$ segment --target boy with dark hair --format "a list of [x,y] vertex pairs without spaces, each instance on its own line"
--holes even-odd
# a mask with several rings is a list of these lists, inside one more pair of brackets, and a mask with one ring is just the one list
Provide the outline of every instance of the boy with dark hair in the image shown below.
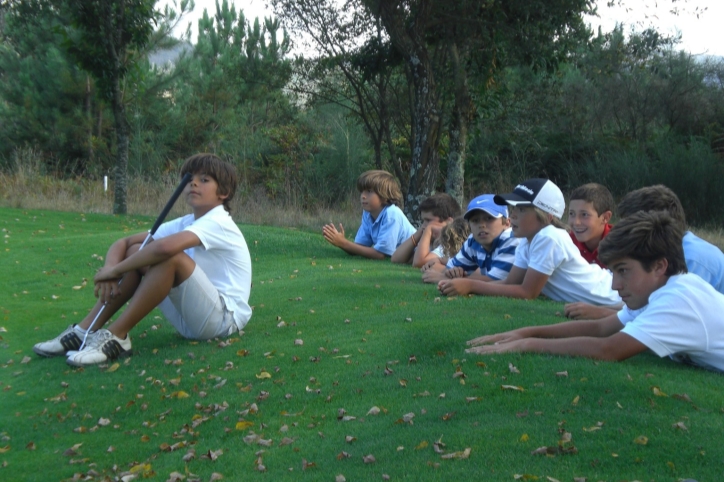
[[571,192],[568,219],[568,223],[571,229],[570,234],[571,238],[585,260],[591,263],[596,263],[603,268],[605,267],[598,258],[598,246],[600,242],[608,233],[612,226],[609,222],[613,214],[614,204],[613,198],[610,192],[605,186],[595,183],[589,183],[578,187]]
[[472,347],[466,352],[482,354],[513,352],[531,352],[578,356],[607,360],[623,360],[649,349],[661,357],[668,356],[673,360],[717,371],[724,371],[724,319],[720,316],[724,309],[724,296],[698,276],[687,272],[682,245],[683,231],[679,222],[663,211],[640,211],[619,222],[600,245],[600,257],[613,271],[612,287],[617,290],[626,306],[618,313],[599,320],[573,321],[545,326],[532,326],[498,334],[479,337],[468,342]]
[[[622,199],[617,208],[619,216],[623,219],[640,211],[665,211],[677,222],[684,233],[683,240],[683,249],[687,267],[689,272],[697,275],[710,284],[719,292],[724,294],[724,255],[720,249],[688,231],[684,209],[677,195],[670,189],[663,185],[655,185],[638,189],[629,193]],[[582,303],[573,303],[565,307],[566,316],[576,319],[583,319],[600,318],[612,314],[607,308],[596,307]]]
[[441,231],[445,225],[451,222],[460,215],[460,207],[456,200],[446,193],[437,193],[425,199],[420,205],[419,210],[422,223],[412,236],[399,245],[391,257],[391,261],[395,263],[409,263],[418,268],[423,266],[426,262],[440,257],[442,253],[438,242]]
[[382,259],[393,254],[397,248],[401,244],[414,233],[415,229],[401,210],[402,202],[402,194],[397,180],[388,172],[380,170],[369,170],[360,175],[357,182],[363,212],[361,224],[353,242],[345,238],[344,228],[340,222],[338,231],[333,222],[323,227],[322,232],[326,241],[352,255],[358,255],[372,259]]
[[[32,350],[42,356],[68,355],[67,363],[73,366],[83,366],[101,363],[130,354],[132,344],[128,333],[157,305],[183,337],[201,340],[228,336],[242,329],[253,314],[248,304],[251,285],[251,264],[249,252],[243,236],[230,216],[229,203],[235,193],[237,182],[234,166],[211,154],[197,154],[187,159],[181,169],[182,178],[188,172],[193,176],[182,192],[193,213],[163,224],[141,251],[147,233],[139,233],[119,240],[112,244],[107,253],[104,267],[94,276],[96,304],[80,323],[70,326],[54,339],[36,344]],[[128,306],[107,329],[102,328],[127,302]],[[95,317],[94,332],[88,332],[84,348],[77,352]]]
[[447,261],[446,265],[434,265],[423,272],[422,278],[424,282],[432,283],[447,279],[466,278],[479,281],[505,280],[513,266],[516,249],[521,240],[513,236],[508,217],[508,208],[494,203],[494,194],[482,194],[471,200],[464,215],[464,219],[469,223],[470,234],[458,252]]

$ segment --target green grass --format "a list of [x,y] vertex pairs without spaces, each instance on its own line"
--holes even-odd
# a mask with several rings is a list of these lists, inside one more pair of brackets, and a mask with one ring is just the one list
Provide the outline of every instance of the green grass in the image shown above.
[[[128,470],[164,482],[173,471],[207,480],[216,472],[228,480],[332,480],[341,473],[349,480],[381,480],[384,473],[394,480],[513,480],[517,473],[529,480],[607,480],[674,481],[690,477],[703,481],[723,479],[724,449],[721,443],[724,413],[723,377],[645,354],[620,363],[537,355],[467,356],[464,341],[479,335],[529,324],[561,321],[562,304],[542,300],[531,302],[490,298],[439,298],[435,288],[421,283],[416,269],[351,257],[325,243],[320,234],[277,228],[242,225],[254,262],[253,317],[243,335],[228,345],[184,340],[154,311],[133,333],[134,356],[117,366],[70,369],[62,358],[42,359],[32,353],[32,344],[51,337],[83,315],[93,302],[91,285],[74,290],[103,263],[91,255],[104,255],[109,243],[120,236],[150,228],[151,218],[1,209],[0,215],[3,243],[1,251],[0,339],[0,480],[63,480],[80,473],[113,478]],[[578,453],[549,457],[530,453],[540,446],[557,446],[566,431]],[[469,459],[444,460],[432,448],[441,437],[447,453],[471,448]],[[270,447],[243,442],[251,431],[273,441]],[[200,456],[222,449],[224,453],[213,461]],[[171,452],[162,449],[181,441],[187,446]],[[413,424],[399,423],[402,416],[414,412]],[[339,408],[355,420],[338,421]],[[265,474],[255,471],[258,456],[266,468]],[[189,448],[195,449],[196,458],[183,462]],[[238,421],[249,421],[254,425],[237,431]],[[374,405],[383,410],[379,415],[366,415]],[[372,454],[377,462],[365,464],[362,457]],[[524,391],[502,389],[503,384],[522,387]],[[646,446],[633,442],[642,435],[648,439]],[[255,402],[258,413],[244,413]],[[466,377],[454,377],[458,366]],[[285,436],[295,442],[280,446]],[[75,455],[65,452],[78,443]],[[668,396],[656,396],[654,386]],[[682,421],[687,430],[672,427]]]

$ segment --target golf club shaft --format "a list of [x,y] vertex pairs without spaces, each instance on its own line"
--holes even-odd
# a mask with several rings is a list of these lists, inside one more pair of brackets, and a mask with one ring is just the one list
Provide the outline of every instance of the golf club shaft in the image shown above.
[[[191,173],[186,173],[153,225],[139,249],[139,251],[142,250],[161,225],[185,187],[190,181],[192,176]],[[78,351],[82,350],[85,346],[88,334],[91,332],[97,321],[105,309],[106,304],[104,303],[88,328],[83,338],[83,341]],[[122,279],[118,281],[118,285],[122,284]]]

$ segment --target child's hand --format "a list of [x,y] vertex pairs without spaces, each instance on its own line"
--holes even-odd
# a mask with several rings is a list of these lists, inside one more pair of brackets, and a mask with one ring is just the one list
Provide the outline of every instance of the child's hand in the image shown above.
[[332,222],[323,227],[323,235],[326,241],[333,245],[337,247],[341,247],[346,241],[344,229],[340,222],[338,231]]
[[422,281],[425,283],[438,283],[445,278],[443,274],[436,270],[432,269],[425,271],[422,275]]
[[448,223],[432,221],[425,227],[425,230],[430,232],[431,239],[438,239],[440,235],[442,230],[446,225]]
[[106,303],[110,302],[114,298],[121,295],[121,288],[119,282],[121,275],[117,273],[113,267],[105,266],[99,270],[94,277],[94,293],[95,297]]
[[435,259],[433,259],[426,262],[420,269],[423,273],[433,268],[439,262],[439,258]]
[[564,313],[567,318],[574,319],[584,319],[591,320],[604,318],[616,312],[617,310],[610,308],[591,305],[583,302],[575,302],[564,305]]
[[447,269],[444,274],[445,274],[446,278],[451,279],[459,278],[463,278],[467,276],[467,274],[463,268],[461,267],[456,267],[448,269]]
[[509,331],[490,335],[485,335],[468,341],[467,345],[471,346],[475,346],[493,344],[502,343],[506,343],[523,338],[516,330],[511,330],[513,331]]
[[485,355],[488,354],[495,354],[517,352],[524,350],[521,341],[517,340],[509,342],[503,342],[478,346],[473,347],[465,350],[466,353]]
[[438,289],[440,293],[446,296],[463,295],[469,294],[471,290],[469,280],[465,279],[450,279],[443,280],[438,283]]

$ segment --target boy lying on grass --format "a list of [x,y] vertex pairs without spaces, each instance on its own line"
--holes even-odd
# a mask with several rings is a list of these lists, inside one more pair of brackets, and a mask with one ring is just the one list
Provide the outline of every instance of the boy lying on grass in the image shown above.
[[[724,255],[719,248],[696,236],[688,229],[684,209],[677,195],[670,189],[663,185],[655,185],[638,189],[628,193],[621,201],[617,208],[618,214],[622,219],[640,211],[663,211],[668,213],[680,226],[683,232],[683,250],[688,272],[695,274],[711,285],[719,292],[724,294]],[[566,305],[564,310],[567,317],[573,319],[597,319],[609,316],[617,311],[606,307],[596,306],[581,302],[575,302]]]
[[361,174],[357,180],[357,188],[360,193],[360,202],[363,210],[361,224],[353,242],[346,238],[343,226],[339,223],[339,230],[332,222],[322,227],[322,233],[326,241],[352,255],[357,255],[372,259],[382,260],[388,256],[392,256],[396,249],[416,231],[402,211],[402,195],[399,184],[391,173],[380,170],[370,170]]
[[467,278],[480,281],[503,280],[507,277],[513,265],[516,248],[521,240],[513,236],[508,217],[508,207],[495,204],[493,194],[482,194],[471,200],[463,217],[468,224],[470,235],[457,252],[447,260],[446,264],[438,263],[429,263],[423,267],[422,280],[427,283],[437,283],[444,279]]
[[448,194],[444,193],[439,193],[426,198],[419,206],[421,221],[420,227],[406,240],[399,245],[391,257],[392,263],[410,263],[415,267],[420,268],[430,261],[439,259],[442,255],[442,248],[440,244],[440,235],[444,227],[460,215],[461,210],[457,201]]
[[[183,337],[194,339],[208,339],[228,336],[242,329],[253,314],[248,304],[251,285],[251,260],[245,240],[229,213],[229,202],[233,198],[237,183],[235,167],[211,154],[198,154],[186,160],[180,174],[192,173],[191,181],[184,188],[184,197],[194,213],[161,225],[147,245],[139,250],[146,237],[146,232],[123,238],[112,244],[106,256],[105,266],[94,276],[96,304],[80,323],[70,326],[54,339],[36,344],[32,349],[39,355],[46,357],[68,355],[67,363],[73,366],[83,366],[101,363],[130,354],[132,344],[128,333],[157,306]],[[102,308],[93,330],[88,334],[84,348],[78,352],[85,334]],[[121,315],[106,328],[102,328],[127,302],[127,306]]]
[[466,352],[481,354],[513,352],[534,352],[587,357],[604,360],[623,360],[649,349],[661,357],[668,356],[677,361],[717,371],[724,371],[724,319],[720,316],[724,311],[724,296],[697,275],[687,273],[682,244],[683,232],[681,225],[668,214],[660,211],[641,211],[620,221],[600,244],[599,256],[613,271],[612,287],[617,290],[626,306],[616,314],[594,321],[572,321],[545,326],[530,326],[503,333],[479,337],[468,342],[472,347]]

